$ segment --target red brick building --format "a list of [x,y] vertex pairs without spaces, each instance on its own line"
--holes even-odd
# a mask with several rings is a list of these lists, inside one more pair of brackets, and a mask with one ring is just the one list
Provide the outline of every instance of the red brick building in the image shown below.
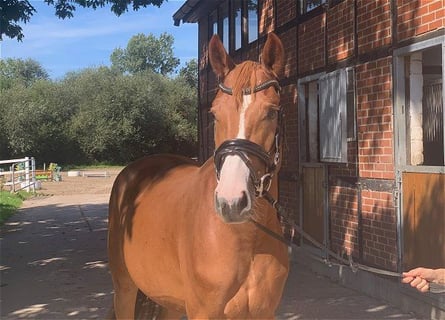
[[[217,32],[234,61],[257,60],[269,32],[274,31],[283,41],[287,61],[282,86],[282,106],[285,111],[285,149],[284,164],[280,173],[280,203],[285,206],[292,220],[329,249],[363,264],[398,272],[419,265],[434,267],[445,267],[445,207],[444,126],[445,0],[229,0],[219,1],[188,0],[174,15],[175,24],[182,22],[199,23],[199,124],[200,160],[204,160],[213,155],[213,129],[209,109],[216,90],[216,80],[208,63],[207,46],[211,36]],[[294,241],[323,257],[326,253],[322,250],[312,250],[307,242],[298,237]]]

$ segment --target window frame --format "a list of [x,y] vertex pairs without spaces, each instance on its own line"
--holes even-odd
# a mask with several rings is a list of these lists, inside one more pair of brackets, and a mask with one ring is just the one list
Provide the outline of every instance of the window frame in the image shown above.
[[244,32],[245,30],[246,36],[246,44],[244,45],[250,45],[255,42],[258,41],[259,37],[259,20],[260,22],[259,15],[259,11],[260,7],[259,4],[259,0],[255,0],[256,2],[256,34],[254,39],[250,41],[250,36],[251,34],[249,26],[250,24],[249,17],[249,13],[250,11],[248,7],[248,1],[243,1],[244,3],[244,7],[246,14],[246,21],[245,19],[246,26]]
[[[299,79],[298,84],[298,102],[300,147],[300,160],[304,163],[348,164],[348,143],[357,139],[356,134],[357,123],[356,114],[355,74],[354,67],[349,67],[345,68],[341,68],[329,73],[323,72]],[[322,95],[324,90],[322,82],[327,80],[334,88],[338,88],[337,95],[342,95],[343,104],[341,112],[338,113],[329,106],[335,105],[337,107],[336,103],[332,104],[326,103],[324,110],[322,106],[323,100]],[[316,121],[317,129],[316,137],[310,127],[314,127],[314,121],[310,119],[310,115],[308,111],[309,96],[309,87],[311,83],[316,83],[317,87],[316,94],[317,112],[317,117]],[[334,123],[340,123],[340,132],[334,136],[331,132],[323,131],[329,128],[325,123],[327,119],[339,116],[339,121]],[[340,148],[336,157],[324,153],[324,150],[331,151],[329,148],[332,142],[332,138],[340,141]],[[316,138],[317,152],[317,156],[309,145],[313,145]],[[337,83],[331,83],[337,74],[342,80]],[[348,105],[348,94],[353,94],[352,105]],[[327,111],[327,117],[322,115],[323,110]],[[349,136],[350,130],[355,135]],[[338,85],[343,80],[343,86]],[[349,117],[354,117],[350,123]],[[348,82],[352,79],[352,84]],[[348,127],[352,123],[352,128]],[[348,77],[351,73],[351,78]]]
[[[394,102],[393,105],[394,111],[394,141],[395,163],[397,171],[408,172],[443,173],[445,173],[445,166],[411,165],[408,160],[407,149],[405,97],[406,88],[405,87],[405,57],[417,52],[426,50],[435,46],[441,46],[442,54],[442,90],[443,104],[445,108],[445,34],[437,37],[419,42],[394,50],[393,57]],[[445,111],[443,114],[445,124]],[[444,131],[444,142],[445,140],[445,129]]]
[[[208,17],[208,28],[209,40],[214,33],[218,34],[228,52],[232,54],[240,50],[246,49],[255,44],[259,38],[259,19],[260,5],[258,0],[256,0],[257,11],[256,24],[257,22],[256,31],[256,36],[254,40],[249,40],[250,31],[249,28],[249,15],[248,2],[243,0],[226,0],[217,6],[214,10]],[[241,24],[240,26],[236,24],[236,10],[240,8],[236,3],[240,4],[241,14]],[[239,27],[241,28],[240,33],[241,31],[241,44],[238,48],[237,44],[238,40],[236,36]],[[217,30],[215,31],[215,24]]]
[[[319,79],[327,73],[325,72],[310,75],[302,78],[298,80],[297,84],[298,100],[297,109],[298,107],[299,129],[299,144],[300,164],[310,163],[312,164],[317,163],[321,163],[318,155],[317,160],[313,161],[310,157],[309,151],[307,146],[309,140],[308,133],[309,127],[308,129],[307,108],[307,102],[308,100],[306,87],[312,82],[318,82]],[[317,149],[319,154],[319,139],[317,136],[318,141],[318,145]],[[317,88],[317,101],[319,96]],[[319,134],[319,130],[317,130],[317,135]],[[317,104],[317,110],[318,108],[318,102]],[[317,123],[320,121],[317,119]]]

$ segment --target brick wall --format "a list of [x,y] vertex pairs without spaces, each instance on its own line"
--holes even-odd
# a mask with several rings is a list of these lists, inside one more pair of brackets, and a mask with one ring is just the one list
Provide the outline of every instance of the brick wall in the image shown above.
[[325,18],[324,14],[315,17],[301,24],[298,29],[299,34],[298,49],[299,73],[302,74],[315,70],[324,66],[325,53],[324,46]]
[[383,46],[391,44],[391,9],[390,0],[375,0],[371,1],[367,0],[357,0],[357,24],[358,46],[359,54],[367,53],[372,50],[377,49]]
[[276,23],[277,27],[282,25],[288,22],[296,17],[297,13],[297,5],[295,0],[280,0],[280,4],[277,8],[277,21]]
[[[296,219],[299,206],[298,193],[298,186],[296,178],[298,175],[298,118],[296,102],[297,102],[297,93],[296,84],[291,84],[293,85],[283,86],[281,94],[281,107],[284,113],[282,133],[281,139],[283,144],[282,153],[282,163],[281,172],[284,173],[285,179],[280,179],[279,190],[279,200],[281,205],[286,208],[287,218],[291,218]],[[284,177],[282,173],[281,178]]]
[[330,239],[332,249],[336,252],[350,254],[354,257],[359,257],[358,234],[358,215],[357,190],[352,187],[333,186],[329,188],[330,222]]
[[356,73],[357,97],[357,116],[359,159],[359,169],[361,177],[383,179],[394,179],[393,139],[392,116],[392,76],[391,57],[381,58],[381,59],[356,66]]
[[392,193],[362,190],[362,217],[363,239],[363,257],[364,263],[377,266],[384,267],[395,271],[397,263],[396,217]]
[[274,30],[274,11],[273,0],[263,0],[261,3],[259,17],[260,22],[259,25],[259,32],[260,36],[263,36]]
[[412,37],[420,35],[430,31],[445,27],[445,0],[397,0],[397,20],[398,18],[397,32],[398,40],[402,41]]
[[328,41],[327,45],[328,55],[328,62],[330,63],[348,58],[353,54],[354,44],[354,5],[353,0],[347,0],[340,3],[328,12],[327,17],[327,31]]
[[293,27],[286,31],[281,34],[280,35],[284,48],[286,58],[284,73],[284,77],[289,77],[297,75],[297,40],[296,42],[297,37],[296,35],[297,31],[297,27]]
[[297,89],[295,84],[282,87],[281,98],[281,107],[284,113],[284,127],[282,128],[283,156],[282,168],[288,172],[298,173],[298,139],[299,135],[298,130],[297,96]]

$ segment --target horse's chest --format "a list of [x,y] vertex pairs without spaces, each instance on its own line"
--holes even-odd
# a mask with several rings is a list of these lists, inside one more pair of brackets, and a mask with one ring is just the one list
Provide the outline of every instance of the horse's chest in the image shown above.
[[[268,254],[258,255],[251,260],[248,267],[243,263],[237,267],[229,264],[219,264],[218,273],[216,269],[210,268],[203,274],[199,277],[192,278],[195,290],[187,298],[193,297],[192,301],[188,301],[193,305],[192,310],[192,317],[196,316],[197,318],[210,315],[218,318],[272,318],[275,310],[278,305],[287,275],[287,265],[272,255]],[[199,283],[199,287],[195,287]]]

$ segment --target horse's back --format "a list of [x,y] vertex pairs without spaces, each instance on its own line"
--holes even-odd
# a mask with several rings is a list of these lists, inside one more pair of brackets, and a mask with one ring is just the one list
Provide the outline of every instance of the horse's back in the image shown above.
[[128,203],[134,202],[137,197],[147,188],[159,181],[168,174],[171,170],[180,166],[197,166],[197,162],[188,158],[180,156],[168,154],[156,155],[146,157],[138,160],[130,164],[121,171],[114,182],[110,198],[110,215],[115,213],[116,208],[122,209],[122,206]]
[[121,171],[114,183],[111,196],[113,197],[114,193],[118,191],[118,188],[120,192],[124,187],[127,192],[129,188],[132,191],[140,191],[140,188],[144,188],[148,184],[152,184],[161,179],[173,169],[179,166],[197,166],[197,162],[191,159],[181,156],[170,154],[161,154],[159,155],[154,155],[142,158],[130,164]]

